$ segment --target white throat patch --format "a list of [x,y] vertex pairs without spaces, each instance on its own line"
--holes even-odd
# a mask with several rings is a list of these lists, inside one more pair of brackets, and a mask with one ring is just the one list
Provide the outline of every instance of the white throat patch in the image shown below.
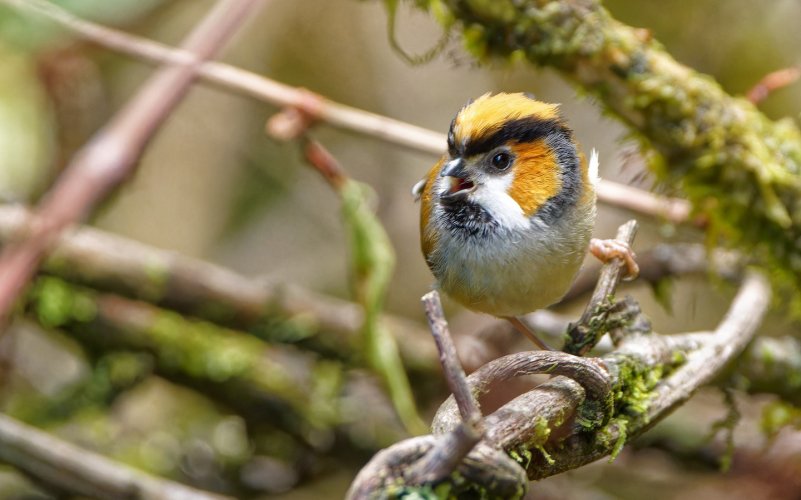
[[530,227],[530,221],[520,206],[508,193],[514,179],[514,173],[512,172],[507,175],[501,176],[484,175],[477,179],[476,190],[470,194],[470,199],[484,208],[501,227],[507,229],[525,229]]

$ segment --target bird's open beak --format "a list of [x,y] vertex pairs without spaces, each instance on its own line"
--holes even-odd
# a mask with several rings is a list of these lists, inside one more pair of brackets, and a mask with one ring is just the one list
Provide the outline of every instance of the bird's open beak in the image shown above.
[[445,165],[440,174],[441,177],[447,177],[449,182],[449,186],[448,190],[440,195],[441,200],[447,202],[451,202],[464,199],[471,192],[475,189],[474,183],[469,179],[465,168],[465,164],[464,160],[460,158],[456,158]]

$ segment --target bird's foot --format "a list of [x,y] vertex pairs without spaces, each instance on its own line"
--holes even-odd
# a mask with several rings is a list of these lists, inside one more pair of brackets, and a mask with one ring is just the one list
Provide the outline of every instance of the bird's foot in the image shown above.
[[639,267],[635,260],[636,256],[627,243],[614,239],[597,239],[593,238],[590,242],[589,247],[590,252],[604,264],[615,258],[621,259],[624,263],[626,267],[626,273],[623,279],[627,281],[631,281],[637,277],[639,273]]

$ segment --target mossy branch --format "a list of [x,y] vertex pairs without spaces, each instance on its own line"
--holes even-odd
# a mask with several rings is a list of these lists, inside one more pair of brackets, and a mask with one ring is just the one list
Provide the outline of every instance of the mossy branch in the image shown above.
[[[155,371],[167,378],[196,388],[227,405],[253,422],[264,422],[267,415],[271,423],[289,432],[308,445],[320,440],[309,436],[330,433],[339,422],[336,398],[315,399],[319,393],[316,383],[330,384],[332,375],[342,372],[342,367],[330,361],[319,362],[312,356],[289,347],[269,346],[251,335],[219,327],[207,322],[187,319],[174,312],[166,311],[147,304],[74,286],[56,278],[46,277],[37,279],[28,295],[27,310],[43,327],[63,329],[93,353],[122,349],[148,352],[153,355]],[[318,367],[325,370],[327,380],[317,381],[314,374]]]
[[713,79],[679,63],[645,30],[627,26],[614,19],[598,0],[415,0],[418,5],[431,11],[447,30],[460,29],[466,48],[480,60],[492,57],[526,60],[535,65],[555,67],[583,90],[597,96],[603,106],[636,133],[649,153],[650,166],[662,179],[682,188],[697,211],[708,219],[710,240],[753,253],[776,287],[783,291],[794,314],[801,315],[801,174],[801,133],[792,120],[769,121],[748,99],[730,96]]
[[[209,262],[197,260],[86,226],[79,226],[60,238],[49,257],[43,263],[42,272],[74,284],[139,300],[189,316],[209,321],[226,328],[248,332],[268,342],[295,344],[304,349],[356,365],[364,361],[355,355],[361,342],[361,329],[364,322],[364,311],[358,304],[315,293],[294,285],[249,278]],[[431,344],[426,329],[415,322],[396,316],[384,314],[381,320],[392,332],[403,332],[404,342],[398,345],[406,366],[413,371],[430,373],[438,369],[436,350]],[[0,206],[0,243],[4,243],[33,222],[31,212],[19,206]]]
[[[642,433],[686,400],[696,390],[719,374],[753,337],[770,301],[770,287],[761,275],[749,273],[717,330],[708,334],[688,334],[665,337],[635,330],[624,335],[616,350],[600,358],[582,358],[563,353],[544,352],[518,353],[492,361],[469,376],[467,381],[474,395],[482,395],[492,383],[531,373],[546,373],[560,375],[516,398],[484,419],[484,437],[451,476],[438,485],[427,485],[455,495],[468,491],[492,497],[520,498],[528,487],[525,480],[514,481],[514,471],[499,472],[510,457],[523,467],[529,479],[539,479],[584,465],[607,455],[614,457],[628,440]],[[351,498],[392,496],[407,486],[405,472],[462,422],[451,397],[441,407],[432,425],[434,435],[394,445],[376,456],[355,479],[350,491]],[[487,450],[505,450],[507,458],[487,454]]]

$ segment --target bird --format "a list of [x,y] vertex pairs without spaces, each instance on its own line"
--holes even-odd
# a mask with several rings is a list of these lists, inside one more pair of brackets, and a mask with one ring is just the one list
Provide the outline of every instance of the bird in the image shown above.
[[[557,105],[543,102],[526,93],[486,93],[463,106],[452,120],[447,135],[447,151],[412,190],[421,203],[420,218],[421,250],[436,280],[435,286],[468,309],[506,319],[540,348],[551,350],[520,320],[521,316],[556,303],[563,297],[575,279],[590,245],[596,214],[596,186],[598,179],[598,155],[594,149],[588,162],[581,152]],[[627,246],[610,240],[593,240],[591,252],[603,260],[619,257],[625,259],[630,275],[636,272],[633,254]]]

